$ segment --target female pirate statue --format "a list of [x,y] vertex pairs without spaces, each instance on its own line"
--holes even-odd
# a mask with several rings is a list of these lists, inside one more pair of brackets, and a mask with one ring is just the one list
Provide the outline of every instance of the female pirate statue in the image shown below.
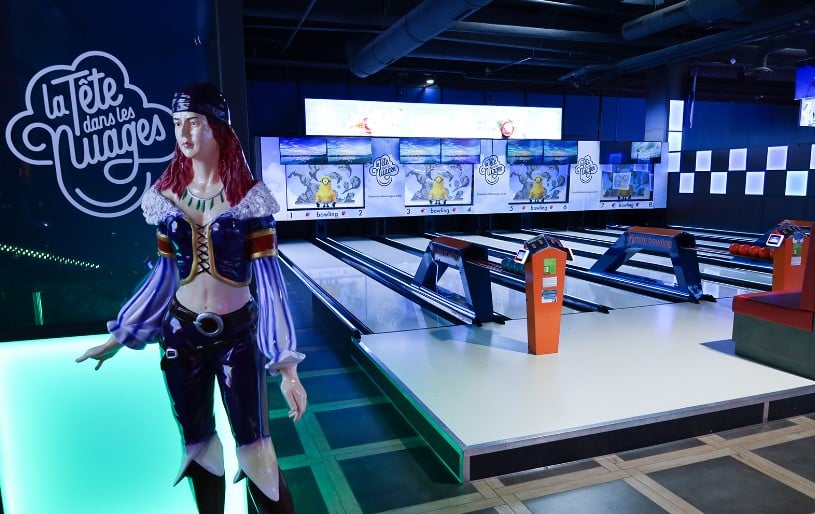
[[306,394],[298,378],[297,365],[305,356],[296,351],[295,334],[277,254],[274,214],[280,207],[263,182],[254,180],[231,124],[228,104],[219,90],[211,84],[197,83],[186,86],[174,95],[172,106],[176,143],[175,154],[166,170],[141,199],[146,222],[157,226],[158,262],[136,293],[124,305],[115,320],[108,322],[109,340],[88,350],[76,360],[97,359],[96,370],[124,346],[137,349],[157,340],[162,348],[161,366],[185,445],[185,457],[176,484],[185,476],[191,481],[199,513],[224,513],[225,477],[222,446],[216,433],[213,411],[214,381],[218,382],[223,403],[235,437],[240,470],[236,480],[247,476],[249,495],[260,513],[294,512],[291,495],[281,475],[269,433],[265,372],[282,375],[281,390],[290,407],[289,417],[297,422],[306,409]]

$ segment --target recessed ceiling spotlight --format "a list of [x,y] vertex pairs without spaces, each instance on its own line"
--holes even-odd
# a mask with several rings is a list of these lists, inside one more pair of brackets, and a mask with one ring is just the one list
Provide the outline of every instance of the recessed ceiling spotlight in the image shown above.
[[427,78],[425,82],[427,86],[428,85],[433,85],[435,82],[436,81],[432,78]]

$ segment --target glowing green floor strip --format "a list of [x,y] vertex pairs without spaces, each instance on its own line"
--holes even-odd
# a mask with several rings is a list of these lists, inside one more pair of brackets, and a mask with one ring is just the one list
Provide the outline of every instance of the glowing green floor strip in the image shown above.
[[[5,514],[46,514],[69,513],[97,514],[194,513],[195,509],[190,489],[186,482],[171,487],[182,458],[182,444],[158,364],[158,349],[154,344],[142,351],[123,350],[97,372],[92,363],[75,364],[74,359],[88,347],[103,342],[107,336],[88,336],[0,344],[0,486]],[[227,513],[246,513],[245,485],[230,483],[237,469],[232,436],[216,390],[216,421],[225,451],[227,480]]]

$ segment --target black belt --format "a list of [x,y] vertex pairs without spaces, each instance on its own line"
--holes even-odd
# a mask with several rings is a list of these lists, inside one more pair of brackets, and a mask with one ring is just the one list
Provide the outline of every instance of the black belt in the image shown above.
[[211,312],[196,313],[180,304],[174,296],[169,304],[169,312],[180,321],[194,326],[199,333],[208,337],[218,337],[226,328],[251,324],[254,320],[250,306],[252,302],[249,302],[239,309],[230,313],[223,315]]

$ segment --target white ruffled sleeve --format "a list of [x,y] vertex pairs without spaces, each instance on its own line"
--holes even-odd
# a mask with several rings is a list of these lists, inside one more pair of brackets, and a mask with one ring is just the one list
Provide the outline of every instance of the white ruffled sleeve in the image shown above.
[[[161,254],[154,267],[132,296],[121,308],[116,319],[107,323],[107,329],[120,343],[131,348],[140,349],[149,343],[157,342],[160,336],[163,318],[177,285],[177,278],[176,266],[173,260]],[[148,225],[158,225],[168,215],[181,212],[153,186],[146,191],[141,200],[142,212]]]
[[297,346],[294,326],[290,310],[286,289],[279,262],[276,256],[269,256],[256,259],[252,262],[257,291],[258,315],[258,347],[268,360],[267,368],[273,375],[282,368],[297,364],[305,358],[304,354],[296,351]]
[[273,375],[280,369],[297,364],[305,358],[304,354],[296,351],[297,346],[294,326],[290,310],[288,297],[277,254],[276,231],[273,214],[279,210],[279,205],[273,195],[262,181],[252,187],[243,200],[235,209],[236,214],[243,219],[249,219],[254,241],[263,241],[251,257],[258,307],[258,347],[268,360],[267,368]]
[[161,256],[151,272],[129,300],[123,305],[116,319],[107,323],[107,329],[120,343],[134,349],[142,349],[146,344],[158,341],[161,331],[163,318],[176,287],[176,277],[175,264],[167,257]]

